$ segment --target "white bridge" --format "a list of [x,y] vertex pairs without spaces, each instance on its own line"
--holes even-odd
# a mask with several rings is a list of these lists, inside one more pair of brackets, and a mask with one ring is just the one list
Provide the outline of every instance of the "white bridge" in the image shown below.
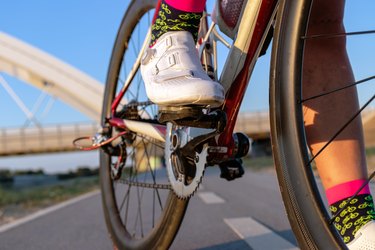
[[[72,143],[73,139],[84,136],[93,135],[97,131],[103,96],[103,84],[60,60],[42,51],[8,35],[0,32],[0,72],[6,73],[56,97],[91,118],[93,122],[92,124],[71,124],[51,126],[41,126],[17,128],[0,128],[0,156],[8,155],[66,151],[74,150]],[[244,132],[254,139],[269,139],[269,123],[268,112],[260,112],[256,113],[240,113],[235,130]],[[375,147],[375,109],[363,116],[364,129],[368,139],[367,144]],[[0,74],[0,84],[8,93],[29,119],[33,119],[33,114],[24,104]]]

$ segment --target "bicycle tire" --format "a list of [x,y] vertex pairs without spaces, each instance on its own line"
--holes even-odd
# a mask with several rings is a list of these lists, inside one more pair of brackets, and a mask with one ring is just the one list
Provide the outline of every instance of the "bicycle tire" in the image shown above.
[[297,240],[302,249],[346,249],[346,246],[330,221],[330,217],[319,191],[312,168],[310,167],[311,155],[307,146],[306,134],[304,130],[304,125],[302,101],[302,71],[304,44],[302,37],[306,35],[310,12],[312,4],[312,0],[292,1],[282,1],[279,8],[273,46],[270,80],[270,106],[271,138],[277,175],[282,196],[290,223]]
[[[152,162],[147,162],[146,167],[147,172],[141,172],[138,168],[145,157],[150,161],[159,156],[157,150],[157,144],[154,148],[152,143],[145,142],[147,138],[137,136],[135,140],[145,141],[139,146],[133,145],[130,150],[133,155],[127,164],[131,165],[130,170],[125,165],[122,175],[134,184],[122,184],[112,178],[111,173],[111,167],[118,157],[109,154],[101,150],[100,155],[100,184],[102,196],[102,204],[108,231],[115,247],[119,249],[168,249],[173,241],[185,214],[189,199],[182,200],[177,197],[170,188],[159,194],[160,190],[137,187],[137,183],[141,177],[144,183],[147,178],[151,178],[151,185],[156,186],[156,170],[151,169]],[[132,53],[137,44],[132,44],[132,38],[137,41],[138,31],[142,33],[142,28],[138,27],[141,23],[142,18],[156,6],[157,0],[132,0],[122,20],[113,49],[105,87],[101,123],[102,127],[108,129],[107,134],[109,138],[115,131],[108,123],[108,119],[111,115],[111,108],[116,92],[121,84],[121,76],[128,61],[132,59],[127,53]],[[147,221],[148,212],[153,213],[150,229],[146,231],[147,224],[134,226],[129,224]],[[139,89],[143,88],[141,79],[138,74],[126,92],[131,92],[132,85]],[[145,99],[132,100],[134,104],[147,102],[147,97],[140,90],[139,96],[143,95]],[[151,114],[142,120],[152,123],[157,122]],[[134,216],[129,215],[132,206],[139,209]],[[131,192],[136,193],[138,200],[132,204]],[[119,193],[128,188],[121,203]],[[152,191],[152,200],[142,198]],[[139,119],[129,116],[125,112],[124,119]],[[146,214],[142,212],[145,207],[150,209]],[[166,177],[162,174],[161,181],[166,181]],[[138,162],[137,151],[142,157]],[[127,222],[135,216],[135,221]],[[159,215],[154,213],[159,209]],[[140,72],[139,66],[136,75]],[[152,152],[156,157],[151,157]],[[144,106],[145,110],[150,108]],[[147,202],[154,204],[143,204]],[[122,217],[125,211],[125,218]],[[156,107],[151,107],[155,111]]]

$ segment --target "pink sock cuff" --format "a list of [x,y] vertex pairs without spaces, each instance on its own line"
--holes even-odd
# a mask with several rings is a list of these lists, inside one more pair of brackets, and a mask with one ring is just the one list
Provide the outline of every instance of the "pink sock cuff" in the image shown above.
[[203,12],[204,8],[205,8],[206,0],[164,0],[167,4],[178,10],[179,10],[187,12],[193,12],[198,13]]
[[[366,184],[366,180],[359,179],[361,180],[357,180],[351,181],[334,186],[326,190],[326,194],[329,205],[330,205],[336,202],[350,197],[354,195],[365,182]],[[367,183],[361,190],[358,194],[358,195],[363,194],[370,194],[370,191],[369,186]]]

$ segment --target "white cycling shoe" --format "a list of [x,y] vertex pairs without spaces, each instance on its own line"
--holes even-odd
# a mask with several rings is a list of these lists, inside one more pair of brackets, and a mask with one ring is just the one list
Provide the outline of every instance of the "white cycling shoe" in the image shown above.
[[147,94],[150,100],[157,104],[166,106],[197,105],[216,107],[221,105],[224,100],[224,90],[221,84],[211,80],[202,67],[198,55],[192,35],[186,31],[179,31],[175,32],[168,32],[161,36],[153,47],[146,50],[143,56],[141,64],[141,72],[145,85]]
[[372,222],[369,222],[360,229],[356,234],[354,240],[351,241],[347,246],[349,250],[375,250],[375,221],[370,221]]

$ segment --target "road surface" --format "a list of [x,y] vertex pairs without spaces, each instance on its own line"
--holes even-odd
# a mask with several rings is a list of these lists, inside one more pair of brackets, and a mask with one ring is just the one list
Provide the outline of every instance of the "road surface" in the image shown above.
[[[242,178],[232,182],[228,182],[219,178],[217,169],[208,169],[201,188],[191,200],[184,221],[171,249],[182,250],[198,249],[202,250],[239,249],[243,250],[250,249],[296,249],[296,243],[285,214],[278,188],[275,173],[271,170],[256,172],[247,171]],[[102,213],[100,195],[97,191],[89,194],[40,212],[15,223],[0,227],[0,249],[4,250],[25,249],[32,250],[55,249],[104,250],[113,248],[108,237]]]

